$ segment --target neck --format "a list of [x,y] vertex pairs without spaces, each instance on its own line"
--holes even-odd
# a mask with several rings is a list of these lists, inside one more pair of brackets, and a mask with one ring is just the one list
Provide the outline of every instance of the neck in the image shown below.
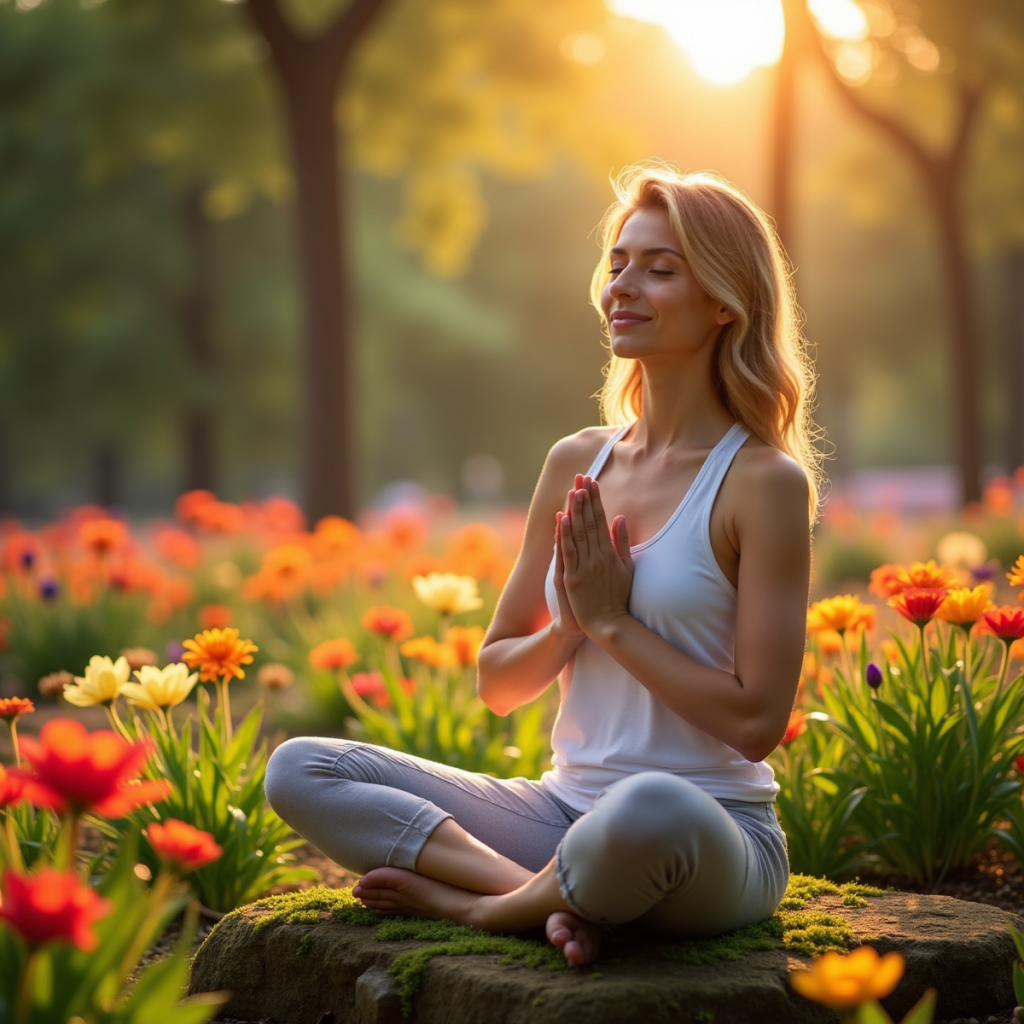
[[719,399],[712,380],[711,367],[712,345],[684,361],[657,358],[642,361],[642,411],[634,441],[650,452],[671,446],[702,448],[712,448],[736,421]]

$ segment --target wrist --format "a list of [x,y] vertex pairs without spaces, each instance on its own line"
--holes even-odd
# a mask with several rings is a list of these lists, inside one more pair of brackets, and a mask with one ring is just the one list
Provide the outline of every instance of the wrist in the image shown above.
[[605,616],[591,624],[586,631],[587,635],[596,643],[605,649],[615,646],[621,637],[623,631],[631,617],[627,610],[624,609],[613,614]]
[[550,627],[551,635],[561,642],[576,647],[585,637],[587,633],[578,627],[574,630],[567,629],[560,616],[552,620]]

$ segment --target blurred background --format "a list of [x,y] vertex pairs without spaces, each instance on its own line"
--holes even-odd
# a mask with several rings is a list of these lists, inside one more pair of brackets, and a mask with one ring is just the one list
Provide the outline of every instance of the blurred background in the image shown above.
[[39,523],[88,502],[140,516],[168,513],[180,492],[203,487],[228,500],[282,494],[300,501],[311,519],[426,493],[451,495],[470,508],[525,504],[552,442],[599,419],[595,395],[607,352],[586,290],[599,253],[594,228],[612,197],[608,177],[631,161],[654,157],[723,174],[774,215],[791,254],[819,374],[818,420],[827,433],[834,508],[952,510],[979,500],[994,477],[1005,491],[1024,455],[1024,4],[998,0],[527,0],[0,0],[0,515]]

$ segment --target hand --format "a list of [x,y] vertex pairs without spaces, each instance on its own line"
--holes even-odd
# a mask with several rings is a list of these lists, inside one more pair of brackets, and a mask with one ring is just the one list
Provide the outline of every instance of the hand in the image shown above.
[[560,534],[563,520],[568,522],[569,518],[567,513],[560,511],[556,513],[555,545],[556,561],[553,581],[555,586],[558,612],[555,622],[556,630],[571,640],[582,640],[585,634],[579,625],[573,612],[566,592],[564,578],[564,564]]
[[628,601],[632,585],[633,569],[625,518],[617,515],[609,529],[597,480],[577,475],[575,488],[569,491],[568,515],[562,514],[558,519],[559,541],[556,568],[556,590],[558,586],[559,569],[568,605],[580,629],[592,638],[611,622],[628,614]]

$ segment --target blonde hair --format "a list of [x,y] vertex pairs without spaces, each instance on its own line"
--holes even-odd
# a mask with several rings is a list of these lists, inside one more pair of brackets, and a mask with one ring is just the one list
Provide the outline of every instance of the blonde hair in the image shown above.
[[[627,218],[638,209],[664,209],[693,275],[710,297],[726,306],[737,317],[719,334],[711,368],[718,397],[731,415],[764,442],[789,454],[802,467],[809,484],[811,522],[817,518],[822,480],[822,455],[815,443],[822,435],[811,418],[815,376],[802,333],[802,314],[796,302],[791,267],[771,220],[739,190],[713,173],[680,173],[675,167],[659,163],[638,163],[623,170],[613,182],[616,198],[599,225],[602,258],[593,275],[590,299],[603,318],[600,297],[608,278],[609,255]],[[605,423],[622,425],[640,417],[642,409],[642,370],[640,362],[612,355],[605,369],[605,382],[599,394],[602,417]]]

